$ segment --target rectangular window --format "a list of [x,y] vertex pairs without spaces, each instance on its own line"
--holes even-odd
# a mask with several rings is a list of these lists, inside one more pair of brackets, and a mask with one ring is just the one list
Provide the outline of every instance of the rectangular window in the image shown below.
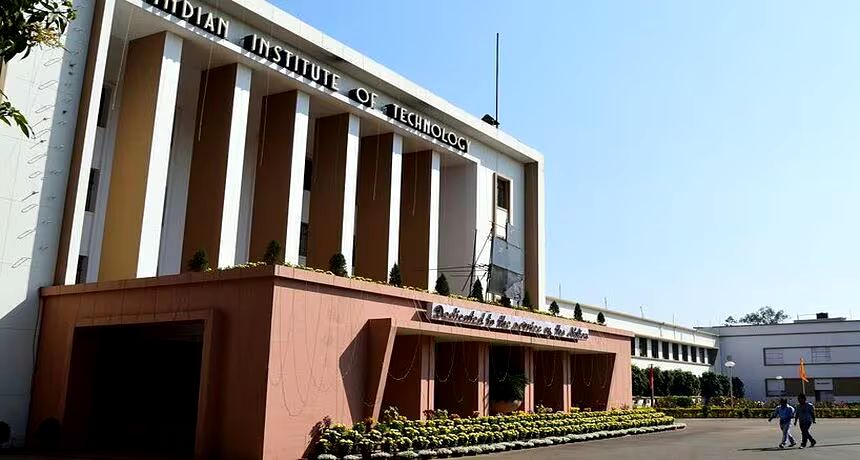
[[667,342],[662,342],[662,358],[665,359],[669,359],[670,355],[669,348],[669,343]]
[[674,360],[679,360],[679,344],[675,343],[673,343],[672,346],[672,355]]
[[631,356],[636,356],[636,339],[635,337],[630,339],[630,352]]
[[769,397],[777,397],[785,395],[785,383],[784,379],[766,379],[766,395]]
[[111,100],[112,94],[112,88],[109,86],[103,86],[100,98],[100,102],[97,121],[97,126],[101,128],[106,128],[108,123],[109,113],[110,115],[109,105]]
[[784,359],[784,354],[782,349],[765,349],[764,356],[765,361],[765,365],[781,365],[785,364]]
[[831,347],[812,347],[811,353],[812,357],[812,362],[818,363],[831,362],[832,360]]
[[658,340],[651,339],[651,358],[658,358],[658,353],[659,349]]
[[689,348],[687,345],[683,345],[682,348],[682,353],[683,361],[689,361]]
[[642,357],[647,357],[647,347],[648,339],[646,338],[639,338],[639,356]]
[[691,362],[698,362],[698,347],[693,346],[690,350]]
[[85,211],[91,212],[95,212],[96,203],[99,183],[100,175],[100,170],[98,169],[92,168],[90,172],[85,205]]
[[713,365],[716,361],[717,354],[718,350],[714,349],[710,349],[707,351],[708,357],[708,364]]
[[299,256],[303,257],[307,257],[308,235],[308,227],[309,227],[308,223],[302,222],[301,225],[300,231],[299,252]]
[[501,177],[497,177],[497,207],[510,211],[510,181]]
[[705,363],[706,361],[706,355],[704,347],[699,349],[700,355],[700,361],[701,363]]
[[309,158],[306,158],[305,163],[304,178],[303,187],[305,191],[311,191],[312,178],[313,166],[313,160]]
[[80,255],[78,261],[75,284],[81,284],[86,282],[86,278],[88,269],[88,256]]

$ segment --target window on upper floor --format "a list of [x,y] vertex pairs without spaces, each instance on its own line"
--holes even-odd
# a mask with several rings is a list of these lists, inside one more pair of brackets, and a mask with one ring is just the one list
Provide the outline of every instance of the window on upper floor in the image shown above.
[[660,356],[664,359],[669,359],[670,357],[670,344],[667,342],[662,342],[662,356]]
[[672,347],[672,359],[677,360],[679,360],[679,344],[673,342]]
[[91,168],[88,185],[85,206],[85,211],[91,212],[95,212],[98,189],[100,177],[100,170],[95,168]]
[[700,356],[699,362],[704,363],[706,362],[706,357],[705,349],[703,348],[699,348]]
[[659,344],[658,346],[659,342],[660,341],[653,339],[651,341],[651,348],[650,352],[651,358],[658,358]]
[[309,227],[308,223],[302,222],[300,229],[299,254],[300,257],[307,257],[308,237],[308,231]]
[[75,283],[78,284],[85,283],[87,275],[88,267],[88,256],[84,255],[79,255],[77,268],[76,273],[76,278]]
[[496,206],[494,214],[495,232],[495,236],[502,239],[507,240],[508,226],[510,222],[511,204],[511,184],[510,180],[497,175],[496,178],[495,196]]
[[683,345],[682,348],[682,357],[683,361],[689,361],[688,345]]
[[647,357],[647,349],[648,339],[646,338],[639,338],[639,356],[642,357]]
[[634,337],[630,339],[630,352],[631,356],[635,356],[636,354],[636,338]]
[[303,183],[303,189],[306,191],[311,191],[312,178],[313,166],[313,160],[309,158],[305,158],[305,165]]
[[112,87],[105,85],[102,89],[97,120],[97,126],[101,128],[107,128],[110,111],[110,104],[112,97]]

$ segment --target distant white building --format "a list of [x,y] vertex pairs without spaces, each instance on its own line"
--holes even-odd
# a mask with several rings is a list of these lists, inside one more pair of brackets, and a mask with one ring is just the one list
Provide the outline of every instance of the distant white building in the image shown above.
[[[633,365],[643,368],[654,366],[663,370],[678,369],[691,372],[698,376],[707,371],[714,371],[714,363],[718,360],[719,350],[718,336],[712,332],[680,326],[591,305],[580,303],[584,320],[596,321],[598,313],[602,312],[608,326],[623,329],[634,333],[635,337],[631,339],[630,351]],[[557,301],[562,316],[574,318],[575,301],[568,300],[547,296],[547,303]]]
[[[829,318],[826,313],[819,313],[816,320],[799,320],[792,323],[769,325],[740,325],[700,328],[698,332],[710,332],[719,336],[719,345],[724,361],[735,361],[733,373],[744,381],[746,397],[759,400],[771,399],[782,396],[795,396],[802,391],[817,400],[855,402],[860,402],[860,321],[850,321],[843,318]],[[799,366],[801,357],[804,361],[809,383],[802,385],[799,375]]]

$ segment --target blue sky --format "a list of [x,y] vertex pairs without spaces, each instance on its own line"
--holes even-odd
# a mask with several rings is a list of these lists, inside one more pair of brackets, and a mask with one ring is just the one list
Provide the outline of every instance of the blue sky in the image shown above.
[[495,33],[502,33],[501,128],[543,152],[546,157],[548,292],[568,298],[610,307],[638,314],[642,305],[648,317],[690,325],[706,325],[771,304],[794,315],[828,311],[833,315],[860,314],[860,179],[860,2],[756,1],[601,1],[442,0],[427,2],[388,0],[341,1],[279,0],[285,10],[477,116],[493,111],[493,56]]

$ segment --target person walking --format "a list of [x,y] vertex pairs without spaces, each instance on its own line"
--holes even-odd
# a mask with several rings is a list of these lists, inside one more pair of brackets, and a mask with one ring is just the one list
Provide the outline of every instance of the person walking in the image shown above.
[[807,401],[806,395],[801,393],[798,397],[798,408],[797,406],[794,422],[796,426],[799,422],[802,438],[800,448],[801,449],[805,448],[808,441],[810,449],[816,445],[816,440],[814,439],[809,431],[812,424],[816,423],[815,414],[815,409],[812,403]]
[[773,413],[768,420],[770,422],[775,418],[779,418],[779,424],[782,434],[782,439],[779,448],[785,448],[786,440],[790,443],[789,447],[794,447],[796,443],[791,433],[791,423],[795,413],[794,408],[788,404],[787,399],[781,398],[779,404],[775,409]]

